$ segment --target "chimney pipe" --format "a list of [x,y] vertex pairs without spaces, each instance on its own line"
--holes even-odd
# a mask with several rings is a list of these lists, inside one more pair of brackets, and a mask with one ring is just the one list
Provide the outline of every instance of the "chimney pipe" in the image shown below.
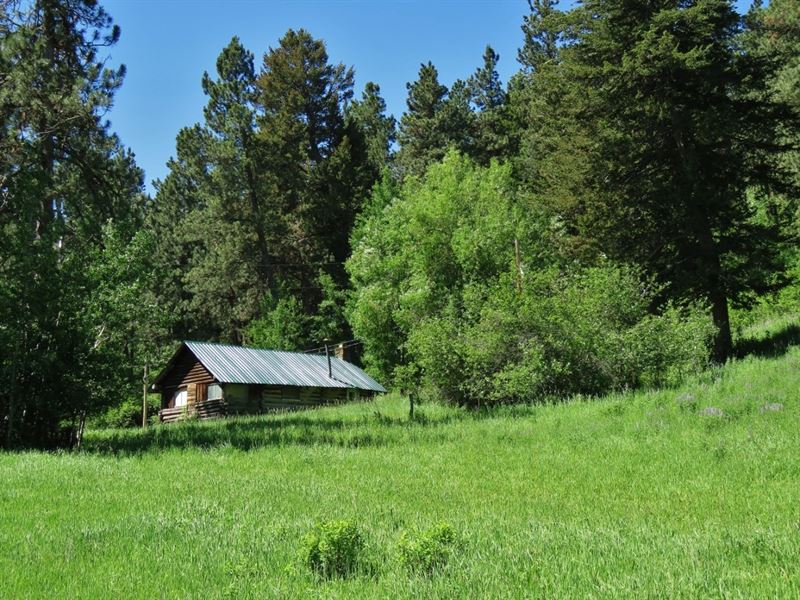
[[328,372],[328,377],[332,379],[332,374],[331,359],[329,347],[326,341],[325,346],[325,351],[327,360]]

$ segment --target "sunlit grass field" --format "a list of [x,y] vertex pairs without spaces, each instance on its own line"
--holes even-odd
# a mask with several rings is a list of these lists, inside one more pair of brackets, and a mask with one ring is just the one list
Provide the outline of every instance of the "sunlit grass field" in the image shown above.
[[[406,402],[399,397],[299,413],[152,428],[147,431],[90,431],[83,453],[0,453],[0,598],[352,598],[725,597],[800,597],[800,348],[786,344],[768,352],[753,340],[750,356],[708,373],[679,389],[618,395],[598,400],[578,399],[560,404],[471,412],[430,404],[420,407],[416,421],[408,421]],[[319,580],[297,560],[301,537],[317,522],[344,518],[357,524],[366,542],[366,561],[373,566],[345,579]],[[444,523],[451,524],[459,539],[446,567],[432,574],[408,573],[396,558],[401,533]]]

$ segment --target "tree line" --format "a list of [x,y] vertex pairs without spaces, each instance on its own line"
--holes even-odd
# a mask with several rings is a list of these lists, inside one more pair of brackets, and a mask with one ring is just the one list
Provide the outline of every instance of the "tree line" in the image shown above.
[[197,77],[207,100],[201,122],[180,130],[167,176],[145,195],[143,174],[104,118],[126,71],[107,67],[103,55],[121,33],[96,0],[0,1],[0,228],[0,432],[5,447],[64,445],[81,432],[86,421],[113,410],[121,424],[135,411],[145,363],[157,370],[182,338],[297,350],[354,337],[362,341],[364,365],[385,383],[410,393],[470,405],[519,401],[671,383],[733,354],[731,313],[791,288],[797,270],[800,94],[800,7],[790,0],[776,0],[740,15],[729,0],[589,0],[563,11],[554,0],[530,0],[521,24],[519,70],[504,84],[497,74],[498,54],[488,45],[474,72],[446,86],[431,61],[420,65],[417,79],[407,84],[407,109],[398,121],[388,113],[377,83],[355,90],[354,69],[329,57],[324,42],[305,30],[290,30],[258,60],[235,36],[219,55],[214,72]]

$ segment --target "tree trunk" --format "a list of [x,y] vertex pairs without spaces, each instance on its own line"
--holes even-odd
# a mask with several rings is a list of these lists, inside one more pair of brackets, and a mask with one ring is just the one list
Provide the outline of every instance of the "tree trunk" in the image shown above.
[[676,149],[681,159],[680,163],[683,168],[683,184],[690,207],[688,228],[694,232],[698,245],[699,258],[697,263],[702,272],[698,275],[700,288],[695,291],[702,291],[711,305],[713,323],[717,329],[713,342],[713,360],[717,363],[723,363],[730,357],[732,350],[732,340],[728,308],[728,298],[722,275],[722,266],[717,242],[714,237],[709,210],[704,200],[714,190],[706,190],[700,185],[705,179],[705,175],[698,163],[693,141],[694,135],[687,132],[687,118],[684,113],[672,111],[673,135]]
[[245,168],[250,206],[252,214],[253,224],[255,229],[257,246],[259,254],[258,261],[258,271],[263,280],[263,284],[267,289],[271,288],[272,273],[270,273],[270,261],[269,251],[260,208],[259,198],[256,189],[256,179],[252,164],[250,160],[247,156],[247,152],[249,144],[249,135],[244,134],[243,139],[246,165]]
[[85,429],[86,417],[86,412],[82,411],[80,415],[79,423],[78,428],[76,434],[76,448],[80,449],[82,445],[82,441]]
[[711,305],[712,317],[716,330],[713,341],[713,361],[722,365],[730,356],[732,352],[732,339],[728,307],[728,298],[722,280],[722,268],[717,243],[713,236],[707,217],[703,213],[699,235],[700,249],[703,255],[700,263],[706,270],[706,283],[707,297]]
[[16,416],[17,400],[17,356],[13,357],[13,365],[10,384],[8,392],[9,396],[9,405],[7,417],[8,419],[5,440],[5,449],[11,449],[14,443],[14,429]]
[[715,362],[722,364],[732,355],[732,338],[729,315],[727,298],[723,292],[713,292],[710,298],[713,322],[717,330],[714,339],[713,358]]

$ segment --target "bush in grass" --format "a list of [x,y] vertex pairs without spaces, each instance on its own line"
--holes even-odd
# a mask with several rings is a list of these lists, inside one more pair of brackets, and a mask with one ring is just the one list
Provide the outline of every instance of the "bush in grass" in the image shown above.
[[318,524],[315,528],[304,536],[301,544],[300,555],[301,560],[311,571],[324,578],[345,577],[353,574],[358,568],[364,548],[364,541],[357,527],[352,521],[338,520]]
[[701,371],[708,363],[708,343],[714,330],[703,306],[667,307],[655,314],[650,309],[659,288],[642,280],[634,270],[608,263],[571,274],[552,269],[528,275],[523,291],[517,291],[512,277],[504,276],[481,297],[471,296],[466,304],[477,309],[474,315],[454,316],[446,312],[420,320],[410,332],[407,347],[409,355],[420,367],[420,386],[435,390],[435,394],[458,404],[528,402],[552,396],[599,395],[612,391],[677,384],[685,377]]
[[398,543],[398,559],[401,565],[411,571],[426,574],[431,574],[443,568],[447,563],[452,553],[456,540],[455,532],[450,524],[442,523],[426,531],[410,533],[404,531]]
[[[142,401],[141,396],[126,399],[119,404],[108,408],[101,414],[91,419],[87,424],[92,428],[112,428],[141,427],[142,409]],[[148,422],[152,424],[153,422],[158,420],[158,412],[161,408],[160,403],[160,395],[156,394],[148,394]]]

